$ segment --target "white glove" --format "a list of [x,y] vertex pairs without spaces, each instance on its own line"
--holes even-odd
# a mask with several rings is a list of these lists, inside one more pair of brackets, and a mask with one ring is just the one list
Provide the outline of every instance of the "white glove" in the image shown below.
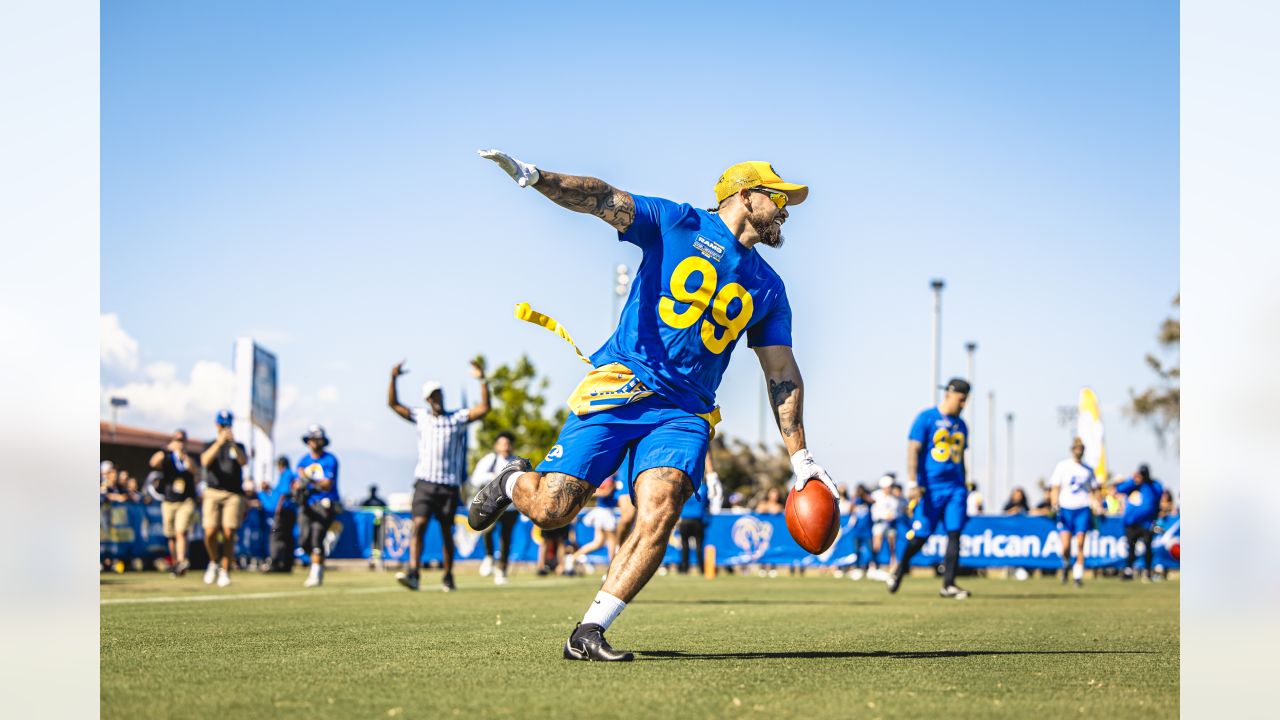
[[540,178],[540,173],[534,165],[527,164],[496,149],[478,150],[477,153],[483,158],[493,161],[515,180],[520,187],[527,187],[536,184]]
[[802,449],[790,456],[793,470],[797,479],[795,489],[798,493],[812,478],[823,482],[836,500],[840,500],[840,494],[835,484],[823,467],[817,464],[808,449]]

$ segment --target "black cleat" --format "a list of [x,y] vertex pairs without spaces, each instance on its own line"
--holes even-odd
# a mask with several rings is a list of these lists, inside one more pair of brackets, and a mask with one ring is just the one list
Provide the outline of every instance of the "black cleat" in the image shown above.
[[1061,584],[1066,585],[1069,580],[1069,568],[1063,567],[1061,574]]
[[442,590],[445,592],[451,592],[456,591],[457,588],[451,573],[443,576],[442,583]]
[[418,574],[411,574],[409,573],[401,572],[396,574],[396,579],[398,583],[410,590],[415,591],[419,590],[420,582]]
[[591,624],[584,625],[579,623],[564,647],[564,658],[570,660],[578,660],[608,662],[625,662],[634,660],[633,653],[626,651],[619,651],[612,648],[604,637],[603,631],[599,625]]
[[1074,586],[1079,589],[1083,587],[1083,584],[1081,579],[1075,579],[1074,582]]
[[961,588],[955,585],[950,585],[942,588],[939,593],[941,597],[962,600],[968,598],[970,594],[967,590]]
[[890,574],[889,578],[886,582],[887,587],[889,592],[892,594],[897,592],[902,582],[902,576],[895,572],[895,573]]
[[486,530],[498,520],[512,500],[505,492],[504,486],[511,473],[516,472],[524,473],[531,470],[532,466],[529,460],[518,457],[501,469],[495,478],[481,488],[474,496],[468,508],[468,523],[472,530],[479,532]]

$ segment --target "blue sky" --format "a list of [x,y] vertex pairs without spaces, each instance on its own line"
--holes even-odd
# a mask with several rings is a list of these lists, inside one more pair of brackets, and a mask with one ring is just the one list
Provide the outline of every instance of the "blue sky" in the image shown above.
[[[997,392],[999,485],[1004,488],[1004,413],[1016,413],[1014,483],[1030,486],[1064,455],[1071,433],[1056,414],[1088,384],[1101,396],[1113,462],[1126,471],[1146,460],[1165,482],[1178,487],[1177,456],[1119,414],[1129,390],[1152,380],[1142,360],[1178,286],[1178,16],[1172,3],[778,3],[601,5],[322,3],[109,3],[102,10],[102,310],[104,318],[103,395],[125,391],[133,404],[121,420],[161,428],[182,422],[198,435],[212,426],[210,408],[230,402],[227,371],[234,337],[253,334],[279,355],[285,392],[278,441],[294,455],[301,427],[321,421],[334,439],[348,495],[375,481],[392,490],[410,485],[414,431],[384,406],[388,369],[407,357],[406,398],[428,377],[467,391],[466,359],[478,351],[501,363],[526,351],[552,380],[550,395],[558,403],[581,377],[582,365],[560,340],[510,317],[521,300],[560,319],[589,352],[609,333],[613,266],[639,260],[602,222],[558,209],[474,155],[475,148],[498,147],[547,169],[601,177],[624,189],[707,206],[718,173],[741,159],[768,159],[785,177],[811,185],[809,200],[793,212],[782,250],[761,250],[786,281],[795,316],[796,355],[805,374],[809,446],[839,481],[867,482],[904,464],[906,430],[929,399],[931,277],[944,277],[943,375],[964,373],[964,341],[978,341],[974,471],[986,480],[986,390]],[[758,436],[760,371],[753,354],[743,348],[720,387],[725,433],[754,440]]]

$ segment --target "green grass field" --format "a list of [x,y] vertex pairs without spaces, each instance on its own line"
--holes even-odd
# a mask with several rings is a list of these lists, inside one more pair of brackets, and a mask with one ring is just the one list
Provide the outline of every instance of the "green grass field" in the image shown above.
[[[637,651],[636,663],[592,664],[561,660],[561,645],[599,586],[598,578],[538,578],[524,572],[500,588],[466,568],[458,574],[459,592],[409,592],[395,585],[392,575],[353,569],[330,572],[322,590],[303,591],[301,572],[288,577],[238,573],[229,589],[206,588],[197,573],[175,580],[155,573],[104,577],[101,589],[101,700],[105,718],[422,718],[477,717],[636,718],[640,717],[921,718],[1177,717],[1179,663],[1178,582],[1143,585],[1100,579],[1077,591],[1051,580],[965,579],[975,596],[965,601],[943,601],[932,578],[912,577],[894,597],[879,583],[828,577],[656,577],[607,634],[614,646]],[[425,573],[433,588],[439,573]]]

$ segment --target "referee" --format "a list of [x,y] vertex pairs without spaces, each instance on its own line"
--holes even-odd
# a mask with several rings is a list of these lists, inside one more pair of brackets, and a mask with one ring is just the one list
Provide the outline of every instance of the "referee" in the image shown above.
[[482,366],[473,360],[470,373],[481,382],[481,397],[478,406],[445,412],[440,382],[430,381],[424,383],[421,394],[429,407],[409,409],[398,401],[397,378],[406,372],[403,361],[392,368],[388,392],[388,405],[398,415],[418,428],[418,461],[415,472],[416,479],[412,503],[413,533],[410,543],[410,559],[408,571],[397,574],[397,581],[410,590],[418,590],[424,535],[430,517],[436,518],[441,531],[443,544],[443,590],[449,592],[456,589],[452,573],[454,550],[453,531],[455,514],[460,500],[460,485],[466,479],[467,425],[489,413],[489,390]]

